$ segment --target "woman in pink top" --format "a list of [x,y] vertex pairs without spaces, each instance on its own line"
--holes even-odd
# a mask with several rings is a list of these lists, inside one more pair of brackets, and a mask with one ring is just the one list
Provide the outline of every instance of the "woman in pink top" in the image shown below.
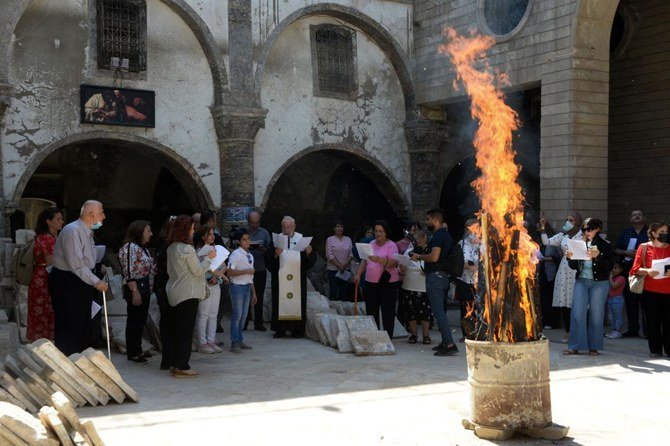
[[383,327],[388,333],[390,338],[394,337],[393,332],[397,297],[400,281],[397,267],[398,263],[394,255],[398,253],[397,245],[388,239],[389,225],[385,220],[376,220],[373,225],[375,239],[370,242],[373,253],[366,259],[362,259],[360,266],[355,277],[355,283],[359,284],[361,275],[365,270],[365,293],[366,313],[373,316],[379,328],[379,310],[381,306]]
[[[327,263],[327,272],[329,280],[329,300],[334,300],[347,301],[348,280],[351,276],[348,270],[353,257],[352,252],[352,242],[350,238],[343,235],[344,228],[342,221],[335,221],[334,232],[333,236],[328,237],[325,248]],[[338,273],[340,277],[337,277]]]

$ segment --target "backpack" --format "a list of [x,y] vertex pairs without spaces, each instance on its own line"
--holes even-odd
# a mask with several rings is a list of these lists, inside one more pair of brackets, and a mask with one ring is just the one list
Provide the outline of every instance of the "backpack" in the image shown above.
[[443,270],[449,274],[450,280],[455,279],[462,276],[464,268],[464,255],[462,247],[459,243],[452,243],[451,248],[443,261]]
[[18,248],[15,254],[14,263],[15,281],[21,285],[28,286],[31,282],[34,266],[34,254],[33,252],[35,240],[33,239],[24,245]]

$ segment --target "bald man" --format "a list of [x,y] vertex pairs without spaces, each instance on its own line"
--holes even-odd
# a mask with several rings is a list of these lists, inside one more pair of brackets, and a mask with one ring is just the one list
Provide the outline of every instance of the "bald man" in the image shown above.
[[91,328],[91,304],[96,291],[107,291],[108,285],[94,274],[96,256],[93,231],[101,227],[105,217],[102,203],[90,199],[82,206],[79,219],[65,226],[58,236],[53,252],[53,268],[49,276],[49,287],[55,319],[55,344],[66,356],[82,351],[89,347]]

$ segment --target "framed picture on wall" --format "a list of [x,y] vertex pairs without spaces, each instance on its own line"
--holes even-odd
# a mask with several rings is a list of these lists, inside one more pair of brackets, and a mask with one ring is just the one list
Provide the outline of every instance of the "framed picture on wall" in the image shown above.
[[155,127],[155,92],[153,91],[89,85],[81,85],[80,93],[81,107],[80,115],[82,124],[96,124],[147,127],[151,128]]

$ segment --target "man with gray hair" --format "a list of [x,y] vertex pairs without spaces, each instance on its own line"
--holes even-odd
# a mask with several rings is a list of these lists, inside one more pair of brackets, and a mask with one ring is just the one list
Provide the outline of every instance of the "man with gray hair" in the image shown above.
[[257,301],[253,308],[253,313],[250,308],[248,321],[252,319],[252,312],[253,316],[255,330],[262,331],[267,331],[264,325],[263,312],[263,308],[264,304],[263,299],[266,284],[267,274],[265,262],[265,255],[271,245],[271,238],[267,230],[260,227],[261,213],[254,210],[249,212],[247,216],[248,230],[251,242],[250,247],[250,251],[254,260],[254,267],[255,271],[253,280],[253,284],[256,293]]
[[304,337],[306,318],[306,287],[307,271],[316,263],[316,255],[308,245],[304,251],[298,251],[298,242],[304,237],[296,231],[296,223],[292,217],[286,216],[281,221],[282,236],[286,237],[286,249],[273,246],[266,254],[266,266],[272,275],[272,328],[274,332],[273,338],[280,338],[286,336],[286,331],[290,332],[292,337],[299,338]]
[[107,291],[108,285],[104,280],[100,280],[93,272],[96,262],[96,252],[92,231],[101,227],[105,216],[102,204],[94,200],[87,200],[82,207],[79,219],[65,226],[58,236],[53,253],[53,268],[49,276],[49,286],[55,318],[55,344],[66,356],[82,351],[89,346],[91,327],[91,306],[95,291]]

